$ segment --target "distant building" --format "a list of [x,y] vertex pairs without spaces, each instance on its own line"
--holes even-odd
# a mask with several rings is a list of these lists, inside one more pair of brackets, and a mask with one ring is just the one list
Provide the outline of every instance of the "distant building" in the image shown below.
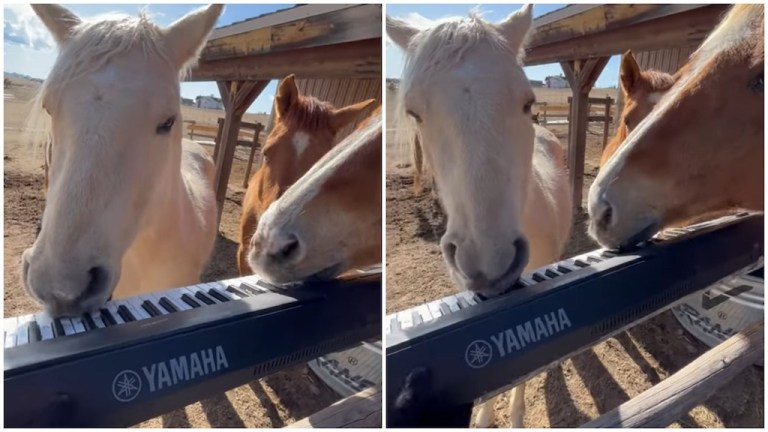
[[187,106],[196,106],[196,104],[194,100],[182,97],[181,100],[181,104]]
[[549,76],[544,79],[545,87],[550,88],[569,88],[569,84],[564,76]]
[[207,109],[220,110],[224,109],[221,99],[217,98],[212,95],[208,96],[197,96],[195,105],[199,108]]
[[545,87],[544,86],[544,82],[539,80],[529,80],[530,85],[535,88]]

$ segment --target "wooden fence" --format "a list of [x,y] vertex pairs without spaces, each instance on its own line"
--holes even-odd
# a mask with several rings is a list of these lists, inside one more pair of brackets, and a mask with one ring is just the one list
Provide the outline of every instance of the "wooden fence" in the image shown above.
[[[572,101],[572,97],[568,97],[568,104],[554,104],[546,102],[536,102],[532,109],[535,122],[544,126],[548,124],[567,123],[570,121],[570,113]],[[603,148],[607,143],[610,127],[613,122],[615,117],[612,113],[612,107],[615,106],[615,100],[609,96],[602,98],[588,98],[589,108],[588,122],[602,122],[604,126],[603,129]]]

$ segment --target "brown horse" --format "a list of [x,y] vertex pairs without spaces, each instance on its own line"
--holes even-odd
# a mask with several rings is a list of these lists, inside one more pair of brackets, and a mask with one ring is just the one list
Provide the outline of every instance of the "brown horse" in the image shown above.
[[240,224],[240,244],[238,250],[238,268],[241,275],[253,273],[247,263],[248,245],[255,231],[260,217],[289,187],[334,146],[337,133],[358,118],[376,99],[371,99],[339,109],[326,102],[321,101],[313,97],[300,95],[293,75],[289,75],[280,82],[275,100],[275,122],[262,150],[263,160],[261,165],[251,178],[243,202],[243,211]]
[[622,57],[620,69],[620,81],[624,99],[624,107],[622,111],[616,134],[603,151],[600,162],[600,167],[602,168],[631,132],[651,111],[661,98],[671,87],[674,82],[672,74],[651,70],[642,71],[631,51],[627,51]]
[[315,277],[326,279],[332,278],[344,271],[381,263],[382,231],[382,120],[380,106],[355,131],[334,147],[264,212],[251,241],[248,262],[254,271],[276,283],[284,283]]
[[764,8],[762,4],[742,4],[734,7],[675,76],[673,85],[648,116],[628,136],[624,143],[599,173],[589,192],[590,234],[601,244],[608,247],[628,246],[651,237],[660,228],[689,220],[694,217],[737,208],[756,211],[764,211],[764,95],[763,84],[764,62]]

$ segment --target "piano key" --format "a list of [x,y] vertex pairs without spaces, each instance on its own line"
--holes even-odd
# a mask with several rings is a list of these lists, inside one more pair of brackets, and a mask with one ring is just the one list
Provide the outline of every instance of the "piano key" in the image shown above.
[[240,298],[244,298],[248,296],[247,294],[243,292],[231,285],[227,286],[226,291],[231,293],[235,295]]
[[457,299],[455,296],[450,296],[443,299],[445,303],[447,303],[450,308],[452,312],[456,312],[460,310]]
[[37,322],[33,320],[29,322],[28,327],[28,339],[29,343],[37,342],[42,340],[41,330]]
[[618,255],[618,251],[610,249],[606,249],[601,252],[601,256],[605,258],[612,258],[617,256]]
[[433,319],[436,319],[444,315],[444,314],[440,306],[440,302],[438,301],[432,301],[427,304],[428,307],[432,315]]
[[580,259],[576,259],[575,261],[574,259],[574,264],[579,267],[584,268],[589,267],[590,265],[590,264]]
[[69,317],[61,317],[60,320],[62,326],[66,336],[69,336],[77,333],[71,320]]
[[103,308],[99,310],[101,316],[104,323],[107,327],[114,326],[118,324],[117,320],[114,317],[111,312],[111,311],[106,308]]
[[417,310],[412,310],[411,313],[414,326],[417,326],[423,323],[424,320],[423,320],[421,316]]
[[65,336],[66,334],[63,326],[62,319],[63,318],[54,318],[53,320],[53,324],[54,334],[56,338]]
[[242,282],[239,287],[240,290],[245,292],[251,295],[258,295],[264,293],[265,291],[257,286],[244,282]]
[[5,338],[4,347],[8,348],[16,345],[16,337],[17,325],[18,317],[13,317],[4,319],[4,328]]
[[163,308],[169,313],[179,312],[177,311],[182,310],[184,310],[179,307],[177,307],[176,303],[172,301],[169,297],[161,297],[160,302],[159,300],[159,305]]
[[73,326],[75,333],[82,333],[86,332],[86,329],[81,317],[70,317],[70,320]]
[[162,312],[150,301],[149,300],[145,300],[142,304],[142,308],[152,317],[161,316]]
[[420,316],[422,321],[425,322],[431,321],[433,318],[431,312],[426,304],[421,304],[423,305],[420,305],[415,308],[418,313]]
[[595,263],[598,263],[602,261],[602,260],[597,257],[596,257],[592,255],[588,255],[587,257],[587,261]]
[[538,282],[542,282],[547,280],[548,279],[538,272],[534,272],[531,276],[534,281],[538,283]]
[[199,291],[195,293],[195,297],[201,301],[202,302],[208,305],[212,305],[216,304],[216,301],[215,301],[204,293],[203,291]]
[[533,279],[531,274],[524,273],[523,275],[522,273],[519,279],[519,282],[522,282],[525,286],[529,286],[537,284],[535,283],[537,282]]
[[449,305],[443,301],[440,301],[439,306],[442,313],[442,315],[447,315],[451,314],[452,310],[451,310]]
[[16,346],[25,345],[29,343],[28,332],[28,328],[29,322],[33,319],[32,315],[26,315],[24,316],[18,317],[16,335]]
[[136,319],[137,320],[142,320],[151,318],[151,315],[144,310],[142,306],[142,302],[149,299],[145,296],[137,296],[135,297],[127,298],[124,303]]
[[400,329],[400,323],[397,319],[397,315],[395,315],[391,317],[390,322],[390,326],[391,331],[396,331]]
[[470,307],[470,305],[466,299],[462,296],[456,295],[455,297],[458,303],[459,308],[462,309],[469,307]]
[[231,297],[225,294],[217,288],[211,288],[208,290],[208,294],[220,302],[227,302],[231,300],[232,300]]
[[100,328],[97,326],[95,321],[90,313],[85,313],[83,316],[83,321],[85,325],[87,331],[91,331]]
[[555,278],[561,275],[554,270],[550,268],[547,268],[545,271],[545,276],[549,277],[550,278]]
[[188,305],[194,308],[196,308],[200,307],[200,304],[192,298],[192,296],[188,293],[184,293],[181,297],[182,301]]
[[414,323],[413,322],[413,318],[409,310],[404,310],[406,311],[402,311],[397,314],[397,318],[400,323],[401,328],[403,329],[407,329],[411,327],[413,327]]
[[474,293],[465,291],[459,294],[461,296],[472,306],[478,304],[477,298],[476,297]]
[[136,319],[133,314],[129,311],[125,304],[122,304],[118,306],[118,314],[122,317],[125,322],[129,322],[136,321]]
[[45,312],[39,312],[34,315],[35,316],[35,320],[40,328],[41,332],[42,340],[49,340],[54,338],[53,326],[53,322],[51,317]]
[[175,307],[176,311],[190,310],[194,308],[186,303],[181,298],[183,294],[193,295],[193,293],[185,288],[179,288],[166,292],[165,296],[171,303]]
[[105,323],[100,310],[96,310],[89,313],[89,314],[97,328],[105,328],[108,326]]
[[558,264],[557,267],[557,271],[561,273],[562,274],[571,273],[569,272],[573,271],[572,269],[565,266],[561,264]]
[[279,292],[281,291],[281,288],[277,286],[260,279],[256,279],[255,284],[259,286],[266,291]]

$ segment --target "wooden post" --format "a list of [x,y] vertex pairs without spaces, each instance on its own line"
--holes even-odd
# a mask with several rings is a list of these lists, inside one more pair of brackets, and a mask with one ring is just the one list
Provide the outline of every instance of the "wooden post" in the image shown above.
[[217,120],[217,131],[216,136],[214,140],[214,152],[213,157],[214,161],[217,161],[222,137],[224,118],[219,117]]
[[250,174],[255,153],[260,148],[259,136],[264,127],[262,124],[258,123],[256,128],[254,130],[254,134],[253,139],[251,144],[251,148],[243,182],[243,187],[247,188],[250,178]]
[[612,98],[609,96],[605,98],[605,116],[603,136],[603,142],[602,147],[604,151],[607,142],[611,120],[612,120],[611,113]]
[[337,402],[329,407],[286,427],[290,428],[382,428],[382,408],[381,387],[377,386],[363,391]]
[[245,112],[270,81],[268,80],[260,81],[221,81],[217,82],[225,109],[225,118],[221,134],[221,146],[216,159],[216,173],[215,180],[216,196],[218,207],[218,216],[217,227],[220,222],[232,165],[239,135],[240,123]]
[[655,386],[600,417],[579,427],[582,428],[664,428],[684,415],[696,406],[702,403],[724,385],[729,384],[736,375],[759,360],[764,354],[764,323],[761,321],[750,326],[710,350],[674,374]]
[[581,207],[583,187],[583,178],[587,129],[588,125],[589,105],[589,94],[597,78],[609,60],[609,56],[575,61],[561,62],[561,66],[568,81],[573,95],[569,118],[568,166],[572,189],[573,206],[575,211]]

